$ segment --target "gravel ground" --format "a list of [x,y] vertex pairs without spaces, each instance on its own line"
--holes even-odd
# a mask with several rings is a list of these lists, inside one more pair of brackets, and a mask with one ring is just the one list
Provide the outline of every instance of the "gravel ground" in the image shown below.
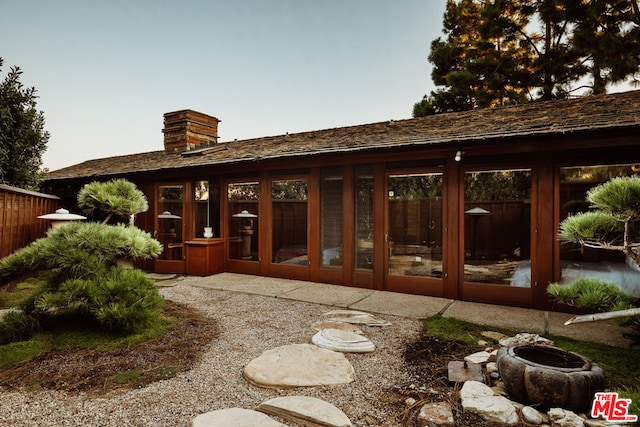
[[116,393],[112,396],[96,398],[81,394],[47,391],[25,393],[0,391],[0,426],[189,426],[192,419],[199,414],[215,410],[234,407],[252,409],[258,404],[271,398],[289,395],[302,395],[316,397],[331,403],[345,412],[355,426],[403,426],[404,397],[393,390],[397,387],[407,386],[411,380],[403,365],[402,355],[407,343],[414,341],[420,335],[421,323],[415,320],[391,316],[380,316],[394,324],[389,327],[378,328],[362,326],[364,332],[377,346],[373,353],[345,355],[354,367],[356,380],[350,384],[331,387],[318,387],[278,390],[264,389],[250,385],[242,376],[244,366],[265,351],[279,346],[300,343],[309,343],[314,332],[310,326],[332,307],[276,298],[199,288],[181,284],[160,289],[165,298],[197,308],[219,322],[220,336],[212,341],[196,367],[171,379],[154,383],[142,389]]

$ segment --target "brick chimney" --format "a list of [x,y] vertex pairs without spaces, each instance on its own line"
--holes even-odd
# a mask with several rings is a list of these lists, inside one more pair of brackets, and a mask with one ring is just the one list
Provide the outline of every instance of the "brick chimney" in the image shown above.
[[164,114],[164,147],[166,152],[183,152],[215,145],[218,139],[218,124],[220,120],[214,117],[192,110],[187,109]]

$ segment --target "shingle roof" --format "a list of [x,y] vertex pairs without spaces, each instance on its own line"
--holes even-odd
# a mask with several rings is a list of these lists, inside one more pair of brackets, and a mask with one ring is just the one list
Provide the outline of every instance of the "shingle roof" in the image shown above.
[[212,147],[185,153],[166,153],[165,150],[91,160],[51,172],[46,180],[60,180],[85,177],[118,175],[138,172],[185,168],[208,165],[232,164],[242,162],[333,153],[342,153],[387,148],[438,145],[451,143],[506,139],[514,137],[572,133],[582,131],[640,127],[640,90],[628,92],[557,101],[537,102],[518,106],[444,114],[420,118],[376,123],[222,143]]

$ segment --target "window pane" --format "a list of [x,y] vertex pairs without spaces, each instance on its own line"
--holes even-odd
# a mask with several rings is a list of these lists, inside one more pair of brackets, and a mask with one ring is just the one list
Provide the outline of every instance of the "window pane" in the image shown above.
[[220,237],[220,188],[219,183],[206,180],[202,180],[194,182],[195,219],[195,227],[194,234],[196,238],[203,238]]
[[464,193],[465,197],[464,214],[464,280],[468,281],[526,287],[530,287],[530,244],[531,210],[530,200],[532,183],[530,170],[496,170],[498,171],[466,172],[464,178]]
[[259,223],[257,219],[259,195],[259,183],[255,182],[237,183],[229,184],[227,188],[227,194],[229,210],[229,257],[232,259],[240,259],[252,261],[258,261],[258,251]]
[[277,263],[282,263],[294,265],[308,265],[307,254],[307,194],[308,186],[306,180],[281,180],[273,181],[271,187],[272,197],[272,262]]
[[183,237],[182,235],[183,223],[182,219],[183,215],[183,185],[165,185],[158,187],[158,230],[157,239],[163,245],[164,249],[159,259],[166,260],[182,260]]
[[371,166],[359,166],[356,171],[356,228],[355,232],[356,236],[356,259],[355,268],[373,269],[373,255],[374,245],[373,241],[374,221],[374,184],[373,171]]
[[322,170],[321,187],[321,258],[322,266],[342,266],[342,252],[343,232],[342,228],[343,224],[342,219],[342,194],[343,178],[341,168]]
[[442,174],[421,174],[419,175],[395,175],[389,177],[388,211],[389,215],[389,275],[441,277],[442,273]]
[[[561,283],[570,283],[581,277],[592,277],[618,284],[622,289],[640,297],[640,270],[632,260],[619,251],[607,250],[583,247],[576,243],[561,243],[560,248]],[[586,200],[586,194],[590,189],[615,177],[635,175],[640,171],[637,165],[611,165],[607,166],[565,167],[560,169],[560,221],[573,214],[590,211],[589,204]]]

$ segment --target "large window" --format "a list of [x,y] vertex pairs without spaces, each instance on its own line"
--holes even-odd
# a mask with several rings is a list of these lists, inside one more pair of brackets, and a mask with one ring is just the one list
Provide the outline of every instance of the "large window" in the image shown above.
[[200,180],[194,182],[195,224],[194,237],[199,238],[205,238],[220,237],[220,187],[219,183],[215,181],[211,182],[208,180]]
[[526,169],[510,170],[473,171],[465,173],[464,178],[464,281],[526,287],[530,287],[530,260],[531,198],[532,181],[531,170]]
[[307,180],[301,179],[292,179],[290,180],[274,180],[271,184],[272,218],[272,262],[294,265],[308,265],[307,252],[307,236],[308,232],[307,211],[307,197],[308,187]]
[[[570,283],[581,277],[592,277],[615,283],[628,292],[640,295],[640,270],[634,262],[619,251],[610,251],[585,247],[572,243],[561,243],[560,249],[561,283]],[[615,177],[634,175],[640,173],[640,167],[636,165],[604,165],[596,166],[564,167],[560,169],[560,221],[571,215],[591,210],[589,204],[586,200],[586,194],[590,189]]]
[[409,276],[442,277],[442,174],[405,174],[389,176],[388,181],[389,260],[388,273],[392,275]]
[[321,215],[320,219],[321,223],[321,265],[326,266],[341,266],[343,262],[342,249],[343,240],[342,201],[343,177],[341,168],[322,169],[321,178]]
[[259,182],[244,182],[242,183],[230,183],[227,187],[227,192],[229,215],[229,257],[232,259],[240,259],[250,261],[256,261],[259,259],[258,255],[259,223],[257,220],[259,197]]
[[373,237],[374,229],[374,185],[373,168],[370,166],[359,166],[356,170],[355,194],[356,200],[356,221],[355,226],[356,248],[356,259],[355,268],[373,269],[373,259],[374,241]]

